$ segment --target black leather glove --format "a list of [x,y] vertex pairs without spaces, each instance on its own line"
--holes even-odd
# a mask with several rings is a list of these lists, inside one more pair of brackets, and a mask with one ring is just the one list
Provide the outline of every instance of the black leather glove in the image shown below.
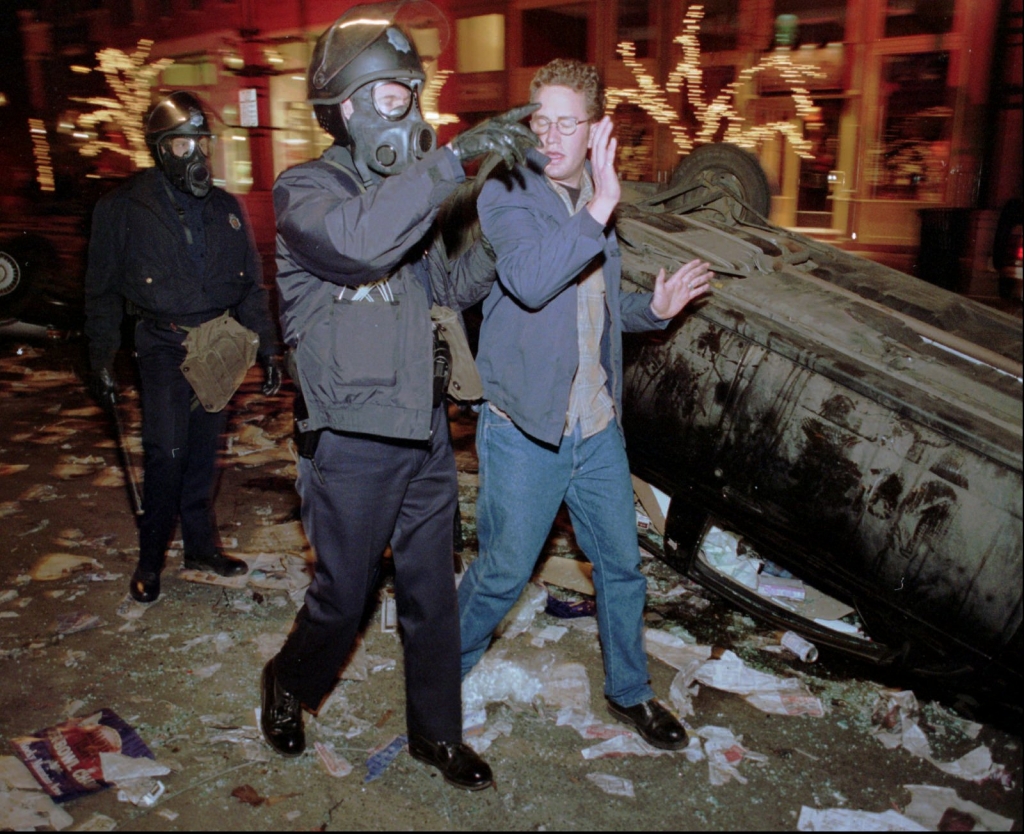
[[108,367],[104,367],[92,372],[89,384],[90,393],[99,405],[107,412],[112,412],[117,402],[117,394],[112,369]]
[[264,382],[261,388],[261,392],[266,396],[273,396],[278,393],[282,383],[282,362],[280,358],[276,356],[261,357],[261,362],[264,372]]
[[520,123],[522,119],[536,111],[541,106],[538,102],[514,108],[504,114],[489,119],[456,136],[449,144],[461,163],[465,164],[487,154],[496,153],[510,170],[515,163],[524,163],[528,149],[540,147],[540,139],[527,126]]

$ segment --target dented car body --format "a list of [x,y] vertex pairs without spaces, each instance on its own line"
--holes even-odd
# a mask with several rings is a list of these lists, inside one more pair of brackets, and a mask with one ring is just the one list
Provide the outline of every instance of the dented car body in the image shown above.
[[[740,200],[706,198],[677,213],[654,198],[621,208],[617,229],[623,253],[624,289],[651,289],[658,267],[701,257],[717,272],[712,291],[662,333],[625,336],[624,420],[633,474],[670,496],[661,555],[668,563],[755,614],[816,642],[879,663],[947,677],[1020,685],[1022,637],[1022,340],[1021,321],[920,280],[767,223]],[[712,523],[734,530],[779,566],[856,610],[870,639],[837,632],[773,605],[712,571],[700,555],[700,542]]]

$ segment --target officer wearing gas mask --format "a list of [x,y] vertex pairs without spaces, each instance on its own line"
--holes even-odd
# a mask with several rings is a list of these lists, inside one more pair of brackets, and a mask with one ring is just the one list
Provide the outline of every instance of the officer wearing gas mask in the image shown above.
[[303,526],[316,554],[315,574],[294,626],[279,654],[265,665],[261,679],[261,729],[270,746],[285,756],[301,754],[305,746],[302,708],[315,712],[330,691],[352,648],[378,579],[382,555],[390,545],[394,563],[397,612],[403,638],[409,752],[458,787],[474,791],[492,785],[491,768],[462,740],[458,616],[452,546],[457,480],[441,380],[437,376],[430,310],[432,303],[463,310],[485,296],[495,279],[493,256],[478,242],[456,259],[447,258],[435,220],[442,205],[465,177],[462,164],[495,152],[509,167],[537,143],[521,120],[534,108],[528,106],[480,124],[441,147],[419,109],[425,73],[403,14],[429,6],[434,34],[445,27],[443,16],[427,3],[354,6],[320,36],[307,74],[308,96],[320,124],[335,140],[320,158],[282,172],[273,189],[278,234],[277,275],[283,336],[295,364],[288,364],[306,403],[298,421],[300,452],[297,481]]
[[276,395],[281,383],[280,346],[263,284],[261,263],[238,199],[213,185],[210,161],[212,134],[201,102],[189,92],[177,91],[156,102],[145,123],[145,136],[157,166],[144,170],[100,200],[94,210],[85,283],[85,331],[89,341],[92,392],[102,406],[114,413],[117,398],[113,369],[126,311],[134,320],[134,347],[139,369],[144,459],[144,484],[139,529],[139,561],[128,588],[134,600],[148,603],[157,599],[168,546],[180,518],[184,566],[229,577],[246,572],[246,564],[221,552],[213,511],[217,455],[227,413],[199,407],[195,391],[180,369],[187,353],[183,343],[191,330],[226,313],[259,336],[258,355],[265,371],[263,394]]

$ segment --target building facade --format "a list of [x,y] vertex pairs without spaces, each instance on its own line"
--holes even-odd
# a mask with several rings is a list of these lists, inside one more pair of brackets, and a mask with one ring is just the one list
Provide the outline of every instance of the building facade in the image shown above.
[[[574,57],[597,65],[606,81],[618,128],[621,170],[625,179],[667,183],[689,148],[706,141],[732,140],[756,153],[772,184],[772,221],[881,260],[957,291],[987,294],[985,258],[1000,205],[1021,193],[1020,0],[601,0],[434,0],[448,22],[421,51],[430,56],[431,109],[442,139],[477,121],[526,100],[533,71],[553,57]],[[66,92],[103,81],[93,56],[106,47],[136,54],[145,43],[147,63],[164,62],[152,83],[151,97],[167,89],[190,88],[208,100],[219,121],[218,170],[227,189],[244,195],[262,244],[273,238],[269,189],[280,170],[319,154],[327,140],[305,101],[305,70],[315,37],[352,3],[294,0],[63,0],[21,14],[27,73],[36,111],[46,114],[51,131],[82,116]]]

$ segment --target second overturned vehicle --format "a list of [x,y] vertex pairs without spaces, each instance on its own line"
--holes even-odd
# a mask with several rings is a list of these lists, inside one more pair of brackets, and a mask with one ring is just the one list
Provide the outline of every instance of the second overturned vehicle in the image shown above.
[[[1021,681],[1022,557],[1022,336],[1020,320],[909,276],[767,223],[766,191],[740,167],[732,170],[719,145],[706,166],[691,165],[692,175],[631,205],[620,205],[617,232],[623,252],[624,289],[650,289],[659,266],[702,257],[718,273],[711,292],[662,334],[625,337],[624,422],[633,474],[668,497],[660,553],[666,562],[745,609],[823,646],[993,695],[1011,706]],[[701,545],[715,525],[735,532],[764,558],[857,612],[864,633],[835,630],[751,590],[714,568]]]

